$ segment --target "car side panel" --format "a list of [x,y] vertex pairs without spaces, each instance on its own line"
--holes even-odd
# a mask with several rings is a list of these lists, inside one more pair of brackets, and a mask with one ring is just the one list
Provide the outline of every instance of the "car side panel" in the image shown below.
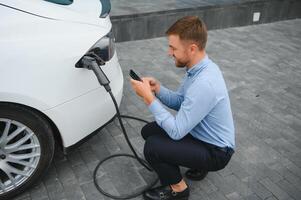
[[[88,93],[56,107],[45,111],[45,114],[51,118],[57,126],[60,132],[65,133],[61,135],[63,142],[63,146],[66,147],[73,145],[83,138],[87,136],[94,131],[100,127],[112,118],[116,113],[115,108],[110,96],[102,86]],[[114,97],[115,97],[118,104],[119,105],[121,101],[123,92],[123,76],[120,67],[115,67],[118,64],[116,55],[107,65],[114,65],[114,68],[113,76],[108,77],[111,81],[110,85],[112,89]],[[110,66],[103,67],[105,73],[105,69]],[[96,76],[93,80],[97,82]],[[92,74],[94,72],[86,70]]]

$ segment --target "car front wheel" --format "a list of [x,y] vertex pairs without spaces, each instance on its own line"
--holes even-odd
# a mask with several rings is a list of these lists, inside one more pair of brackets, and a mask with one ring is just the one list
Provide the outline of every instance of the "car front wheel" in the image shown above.
[[50,165],[54,152],[54,140],[51,128],[46,119],[37,112],[27,107],[18,104],[0,103],[0,199],[8,199],[22,192],[40,179]]

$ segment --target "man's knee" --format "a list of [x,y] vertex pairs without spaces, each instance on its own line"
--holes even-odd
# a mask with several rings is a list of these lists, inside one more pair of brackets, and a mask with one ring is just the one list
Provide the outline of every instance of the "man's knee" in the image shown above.
[[150,135],[154,134],[154,123],[157,123],[155,122],[151,122],[147,124],[141,129],[141,135],[144,139],[145,141]]

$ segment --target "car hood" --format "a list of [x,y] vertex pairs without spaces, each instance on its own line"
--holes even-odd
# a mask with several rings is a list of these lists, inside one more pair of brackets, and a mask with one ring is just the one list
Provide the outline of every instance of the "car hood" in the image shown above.
[[102,7],[100,0],[76,0],[70,5],[61,5],[41,0],[0,0],[0,4],[31,14],[41,17],[72,22],[88,24],[102,27],[107,25],[107,23],[101,23],[101,21],[106,20],[110,17],[102,18],[99,17],[101,13]]

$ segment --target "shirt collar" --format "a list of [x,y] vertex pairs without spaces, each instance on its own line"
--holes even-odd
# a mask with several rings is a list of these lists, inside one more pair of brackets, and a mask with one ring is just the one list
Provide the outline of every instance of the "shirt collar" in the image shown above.
[[197,73],[195,72],[201,71],[206,67],[209,61],[209,59],[207,55],[205,55],[205,57],[195,65],[189,69],[186,68],[187,76],[190,77],[194,75],[195,74]]

